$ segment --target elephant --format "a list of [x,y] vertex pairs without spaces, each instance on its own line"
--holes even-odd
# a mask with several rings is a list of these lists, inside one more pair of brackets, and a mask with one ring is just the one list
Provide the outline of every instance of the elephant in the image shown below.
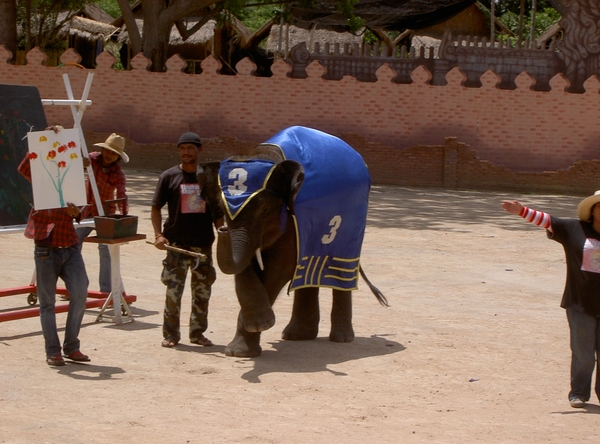
[[218,231],[216,255],[219,268],[225,274],[234,275],[235,289],[240,306],[235,336],[225,349],[226,356],[255,357],[261,355],[260,334],[275,325],[275,316],[272,307],[277,297],[287,283],[289,292],[295,291],[291,319],[281,335],[283,340],[311,340],[317,337],[320,318],[318,297],[319,287],[332,287],[333,299],[329,340],[336,342],[350,342],[355,338],[352,323],[352,290],[356,289],[360,273],[381,304],[388,307],[387,299],[367,278],[359,264],[360,249],[363,241],[369,192],[371,183],[367,167],[359,154],[339,138],[311,128],[295,126],[286,129],[256,147],[249,156],[229,158],[222,162],[213,162],[202,165],[202,183],[206,186],[209,203],[221,205],[226,223]]

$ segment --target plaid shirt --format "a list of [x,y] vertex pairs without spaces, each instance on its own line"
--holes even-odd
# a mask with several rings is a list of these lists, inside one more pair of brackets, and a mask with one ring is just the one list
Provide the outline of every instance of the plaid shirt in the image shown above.
[[[117,161],[108,167],[102,167],[102,156],[101,152],[92,152],[88,154],[101,201],[104,202],[115,199],[115,190],[116,192],[116,199],[126,198],[126,180],[125,176]],[[88,180],[87,189],[87,196],[88,202],[92,203],[92,216],[97,216],[99,215],[93,194],[90,182]],[[103,206],[105,215],[111,215],[116,214],[117,204],[111,203],[106,206]],[[119,212],[124,215],[128,215],[128,205],[127,200],[119,203]]]
[[[73,217],[69,216],[67,212],[67,208],[57,208],[59,209],[38,210],[32,209],[29,214],[28,221],[25,231],[25,238],[34,239],[36,244],[54,247],[68,247],[76,245],[79,243],[78,237],[73,224]],[[27,180],[31,181],[31,175],[30,162],[27,155],[17,169]],[[79,220],[88,212],[86,209],[90,207],[83,207],[86,211],[82,211],[77,219]]]

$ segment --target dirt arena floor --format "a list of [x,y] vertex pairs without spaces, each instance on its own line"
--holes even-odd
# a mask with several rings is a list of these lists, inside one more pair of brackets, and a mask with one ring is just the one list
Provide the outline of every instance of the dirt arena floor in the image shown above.
[[[599,442],[600,405],[594,396],[585,409],[572,409],[568,403],[570,353],[566,317],[559,305],[565,277],[562,247],[546,238],[544,231],[500,210],[500,200],[514,196],[527,205],[564,217],[573,217],[580,197],[435,190],[375,186],[372,191],[369,216],[361,263],[373,283],[385,293],[391,306],[381,307],[363,282],[354,294],[355,342],[339,345],[328,340],[331,294],[321,291],[322,320],[318,339],[305,342],[281,341],[281,333],[290,317],[292,298],[283,293],[275,305],[277,324],[262,335],[263,356],[247,359],[226,357],[223,349],[233,337],[238,307],[232,278],[219,272],[212,295],[207,336],[216,344],[208,349],[187,342],[188,291],[183,314],[183,340],[174,350],[160,347],[164,288],[159,279],[163,253],[141,240],[121,246],[121,268],[126,293],[138,296],[132,307],[134,322],[118,326],[110,322],[95,322],[99,309],[87,310],[81,332],[82,351],[92,356],[91,363],[52,368],[46,365],[38,317],[0,323],[0,443],[291,443],[540,443]],[[4,289],[28,285],[33,271],[32,243],[20,233],[0,234]],[[138,232],[152,235],[149,206],[157,176],[149,172],[127,171],[132,213],[140,218]],[[95,244],[85,244],[84,253],[92,290],[97,290],[98,258]],[[0,311],[27,307],[26,294],[0,298]],[[58,314],[59,325],[63,327],[67,314]]]

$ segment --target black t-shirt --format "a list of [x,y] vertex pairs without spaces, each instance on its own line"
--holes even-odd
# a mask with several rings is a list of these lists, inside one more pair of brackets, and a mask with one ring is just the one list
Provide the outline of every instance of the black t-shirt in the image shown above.
[[220,209],[209,206],[203,195],[204,190],[200,190],[196,173],[184,172],[179,165],[167,170],[160,175],[151,205],[161,208],[167,203],[168,209],[168,216],[163,225],[163,234],[168,240],[170,244],[174,244],[183,248],[196,247],[210,247],[214,241],[213,221],[222,217]]
[[553,233],[547,232],[548,237],[560,243],[564,247],[567,269],[567,277],[561,305],[564,308],[574,308],[593,316],[600,316],[600,234],[595,231],[591,223],[580,221],[576,219],[564,219],[552,217],[551,222]]

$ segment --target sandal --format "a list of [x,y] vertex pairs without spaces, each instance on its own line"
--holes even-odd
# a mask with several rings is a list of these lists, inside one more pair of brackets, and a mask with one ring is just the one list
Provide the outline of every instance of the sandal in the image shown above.
[[162,341],[161,345],[162,347],[171,348],[175,347],[177,345],[178,341],[173,338],[166,338]]
[[213,346],[213,343],[207,338],[202,335],[200,337],[192,340],[190,340],[190,342],[196,344],[201,345],[205,347],[208,347]]

